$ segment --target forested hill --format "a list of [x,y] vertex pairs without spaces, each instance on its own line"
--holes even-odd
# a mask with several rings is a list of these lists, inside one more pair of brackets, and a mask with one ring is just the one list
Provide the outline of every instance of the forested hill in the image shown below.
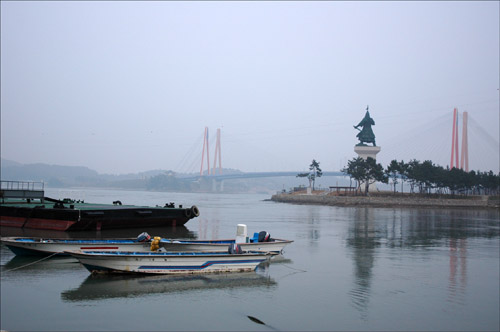
[[86,167],[78,166],[69,166],[51,165],[39,163],[33,164],[17,164],[5,163],[2,158],[2,165],[1,169],[2,173],[2,180],[25,180],[36,181],[47,180],[51,178],[72,179],[83,177],[96,177],[100,175],[97,172]]
[[139,188],[143,187],[139,180],[166,172],[163,170],[157,170],[133,174],[114,175],[106,174],[100,174],[96,171],[84,166],[72,166],[52,165],[40,163],[30,164],[24,164],[1,158],[1,180],[20,181],[42,181],[52,187],[81,186],[91,186],[104,187],[109,186],[113,187],[117,185],[121,187]]
[[[84,166],[72,166],[52,165],[40,163],[30,164],[25,164],[1,158],[0,173],[2,181],[32,181],[43,182],[49,187],[92,187],[157,190],[182,190],[189,191],[198,189],[192,187],[183,182],[182,178],[188,176],[194,176],[198,174],[177,174],[174,172],[166,170],[153,170],[142,172],[116,175],[110,174],[101,174],[96,171]],[[226,173],[240,172],[236,170],[225,169]]]

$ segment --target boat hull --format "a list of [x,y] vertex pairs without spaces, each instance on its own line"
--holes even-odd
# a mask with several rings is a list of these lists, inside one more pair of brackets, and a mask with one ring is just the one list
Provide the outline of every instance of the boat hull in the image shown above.
[[144,253],[126,252],[111,252],[107,253],[99,252],[77,252],[73,251],[68,253],[79,260],[91,273],[105,272],[114,273],[176,274],[188,274],[253,271],[261,263],[267,260],[270,255],[266,253],[249,253],[237,254],[197,252],[160,253],[158,252]]
[[[167,251],[208,251],[225,252],[230,244],[235,243],[235,240],[190,240],[186,241],[180,240],[172,240],[162,239],[160,242],[160,247],[162,247]],[[273,241],[267,242],[259,242],[237,243],[243,251],[256,251],[269,252],[277,254],[281,253],[285,246],[293,242],[294,241],[289,240],[273,239]]]
[[0,204],[0,226],[37,229],[64,231],[97,230],[128,228],[184,225],[187,221],[197,216],[198,211],[196,207],[186,208],[176,208],[120,206],[89,204],[71,204],[64,208],[54,208],[53,204],[36,205],[32,204]]

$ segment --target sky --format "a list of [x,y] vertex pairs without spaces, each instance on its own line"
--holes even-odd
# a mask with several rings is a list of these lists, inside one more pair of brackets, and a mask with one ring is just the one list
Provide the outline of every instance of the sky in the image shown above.
[[1,1],[1,158],[24,163],[42,163],[72,166],[86,166],[101,173],[120,174],[160,169],[186,173],[200,172],[205,127],[209,129],[210,167],[213,168],[216,130],[221,128],[221,167],[250,172],[306,171],[314,158],[324,171],[337,171],[354,157],[357,130],[353,128],[364,116],[368,104],[377,144],[382,148],[376,159],[385,166],[392,160],[431,160],[442,166],[450,164],[452,117],[455,106],[461,115],[466,110],[471,120],[468,129],[470,166],[474,169],[499,171],[500,10],[498,1],[382,2],[223,1],[219,2],[154,1],[150,2],[120,1]]

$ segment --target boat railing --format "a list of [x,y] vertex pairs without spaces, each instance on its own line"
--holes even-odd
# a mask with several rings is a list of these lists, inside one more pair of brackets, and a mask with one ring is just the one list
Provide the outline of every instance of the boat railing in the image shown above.
[[5,190],[28,190],[35,191],[44,190],[44,182],[24,181],[0,181],[0,189]]
[[44,182],[24,181],[0,181],[0,198],[13,198],[36,199],[41,199],[43,202],[44,194]]

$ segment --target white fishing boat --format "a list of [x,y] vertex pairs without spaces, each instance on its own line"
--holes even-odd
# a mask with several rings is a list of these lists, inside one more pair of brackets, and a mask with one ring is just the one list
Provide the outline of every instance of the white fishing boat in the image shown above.
[[271,254],[262,252],[244,252],[238,253],[218,252],[123,252],[117,251],[113,252],[91,251],[71,251],[67,253],[79,260],[91,273],[106,272],[144,273],[155,274],[184,274],[251,271],[255,269],[259,264],[267,260]]
[[64,251],[115,251],[148,252],[155,251],[160,248],[164,248],[167,252],[186,252],[197,251],[226,252],[229,244],[238,243],[244,251],[262,251],[277,254],[281,253],[284,247],[294,241],[290,240],[276,239],[270,237],[268,233],[264,231],[254,234],[252,238],[246,237],[246,225],[240,223],[237,228],[237,235],[235,239],[204,240],[176,239],[169,239],[158,237],[151,238],[148,233],[142,233],[136,238],[108,239],[66,239],[31,237],[4,237],[0,238],[1,242],[17,255],[53,255],[51,254],[64,255]]
[[136,239],[68,239],[29,237],[2,237],[0,241],[16,255],[53,255],[51,254],[65,255],[64,251],[84,250],[117,251],[124,251],[147,252],[151,251],[151,242],[147,241],[141,242]]
[[293,242],[293,240],[278,239],[272,238],[268,232],[264,231],[254,233],[252,238],[247,236],[247,226],[244,224],[238,224],[235,239],[201,240],[183,240],[161,239],[159,243],[159,247],[163,248],[167,251],[181,251],[185,252],[194,251],[198,251],[223,252],[227,251],[228,245],[237,243],[243,251],[256,251],[269,252],[273,254],[281,254],[285,246]]
[[237,242],[233,239],[221,240],[176,240],[162,239],[159,245],[169,251],[211,251],[222,252],[227,251],[228,245],[236,243],[240,245],[243,251],[258,251],[269,252],[273,254],[280,254],[285,246],[293,242],[292,240],[276,239],[272,239],[267,242],[260,242],[251,240],[251,242]]

